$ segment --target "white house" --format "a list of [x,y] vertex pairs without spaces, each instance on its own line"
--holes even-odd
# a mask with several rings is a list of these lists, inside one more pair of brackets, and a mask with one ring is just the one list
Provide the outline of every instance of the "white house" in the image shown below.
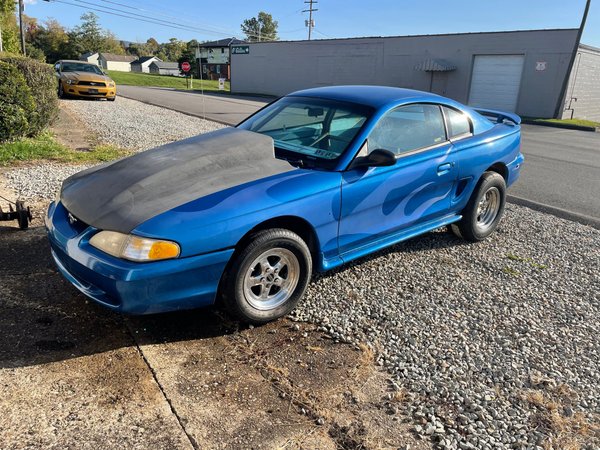
[[98,63],[101,68],[105,70],[111,70],[127,72],[131,72],[131,63],[138,58],[134,56],[124,55],[118,55],[107,53],[100,53],[98,59]]
[[81,61],[84,61],[98,65],[99,63],[98,64],[99,53],[97,52],[88,52],[81,55],[80,58]]
[[157,61],[161,61],[160,59],[154,56],[145,56],[137,59],[131,63],[131,70],[134,72],[138,72],[149,73],[149,67],[151,63]]
[[165,62],[158,60],[160,61],[154,61],[150,64],[149,68],[149,72],[153,74],[165,75],[180,76],[181,74],[178,62]]

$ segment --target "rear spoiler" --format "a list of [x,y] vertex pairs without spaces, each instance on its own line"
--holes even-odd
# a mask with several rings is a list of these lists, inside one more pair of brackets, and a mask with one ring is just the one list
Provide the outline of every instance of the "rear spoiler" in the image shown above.
[[511,113],[500,111],[487,109],[483,109],[475,108],[474,110],[478,113],[488,118],[488,119],[492,119],[497,123],[502,123],[506,120],[513,123],[514,125],[518,125],[521,123],[521,119],[518,115]]

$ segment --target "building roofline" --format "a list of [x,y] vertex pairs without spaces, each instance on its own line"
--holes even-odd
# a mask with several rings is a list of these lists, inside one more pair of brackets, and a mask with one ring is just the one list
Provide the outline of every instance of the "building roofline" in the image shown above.
[[581,49],[590,50],[596,52],[600,52],[600,48],[598,47],[592,46],[585,44],[580,44],[579,47]]
[[266,44],[289,43],[293,42],[298,43],[332,41],[343,41],[363,39],[380,39],[403,38],[435,37],[452,36],[472,35],[493,34],[521,33],[538,32],[569,31],[577,31],[579,28],[553,28],[549,29],[535,29],[495,31],[486,31],[470,32],[452,33],[430,34],[401,35],[385,36],[365,36],[357,37],[335,38],[315,39],[309,40],[305,39],[297,40],[282,40],[258,42],[249,42],[243,45]]

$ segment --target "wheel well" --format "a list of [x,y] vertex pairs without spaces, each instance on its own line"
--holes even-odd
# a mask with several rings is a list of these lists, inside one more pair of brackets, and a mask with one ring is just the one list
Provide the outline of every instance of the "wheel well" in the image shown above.
[[505,182],[508,182],[508,169],[507,167],[504,163],[498,162],[488,168],[486,171],[490,171],[495,172],[499,174],[504,178]]
[[306,243],[313,257],[317,255],[319,251],[319,245],[317,236],[312,226],[305,220],[296,216],[280,216],[282,217],[273,218],[259,224],[246,233],[236,246],[236,250],[242,248],[251,240],[253,235],[260,231],[276,228],[283,228],[291,231],[299,235]]
[[[276,228],[283,228],[291,231],[299,235],[305,242],[309,248],[314,261],[319,251],[319,243],[315,232],[312,226],[305,220],[296,216],[283,216],[270,219],[259,224],[246,233],[235,246],[235,255],[248,244],[256,233],[264,230]],[[223,293],[223,284],[226,280],[227,275],[234,259],[234,255],[227,264],[220,279],[216,301],[217,304],[221,302]]]

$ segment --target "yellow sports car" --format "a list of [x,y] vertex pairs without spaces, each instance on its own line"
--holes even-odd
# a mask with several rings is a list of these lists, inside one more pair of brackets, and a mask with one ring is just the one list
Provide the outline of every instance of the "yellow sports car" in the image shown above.
[[116,83],[109,77],[95,64],[82,61],[68,60],[60,60],[54,65],[58,81],[58,97],[63,98],[73,96],[96,98],[105,98],[109,101],[114,101],[116,97]]

